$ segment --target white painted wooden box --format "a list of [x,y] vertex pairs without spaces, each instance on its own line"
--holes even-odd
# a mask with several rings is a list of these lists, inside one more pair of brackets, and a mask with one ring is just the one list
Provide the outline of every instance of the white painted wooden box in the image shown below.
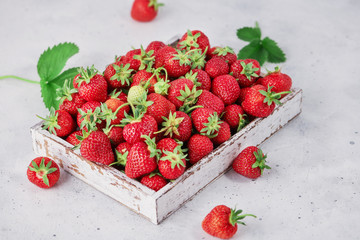
[[33,148],[36,154],[43,156],[47,156],[55,160],[63,169],[87,183],[126,206],[132,210],[148,219],[153,223],[158,224],[178,209],[196,194],[210,183],[223,174],[231,167],[232,160],[246,147],[251,145],[257,146],[266,140],[293,119],[301,113],[302,97],[302,89],[292,89],[292,93],[288,95],[281,100],[283,104],[276,107],[273,113],[269,116],[265,118],[258,118],[254,120],[207,156],[186,170],[184,174],[173,182],[168,183],[165,187],[156,192],[148,188],[137,181],[129,178],[123,173],[115,168],[88,161],[81,156],[79,150],[70,150],[73,146],[64,140],[51,134],[46,130],[42,130],[42,121],[31,128],[31,132],[33,141]]

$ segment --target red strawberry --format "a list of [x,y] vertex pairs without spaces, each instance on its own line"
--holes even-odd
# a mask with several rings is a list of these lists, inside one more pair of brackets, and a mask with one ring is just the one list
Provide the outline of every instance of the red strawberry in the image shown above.
[[199,97],[197,103],[197,105],[202,106],[205,108],[209,108],[212,109],[217,112],[218,116],[219,115],[223,112],[225,107],[223,101],[217,96],[210,92],[206,90],[203,90],[201,95]]
[[191,116],[193,123],[193,124],[196,129],[200,134],[212,137],[216,136],[219,130],[221,122],[223,121],[220,121],[219,117],[215,111],[211,109],[207,108],[197,108],[192,112]]
[[[125,113],[129,113],[130,109],[129,105],[121,106],[126,103],[124,102],[119,99],[115,97],[116,98],[110,98],[104,102],[107,107],[107,109],[105,108],[106,109],[103,108],[103,114],[106,115],[113,116],[111,115],[115,114],[115,116],[111,121],[111,125],[113,125],[120,124],[121,120],[125,117]],[[105,109],[106,112],[104,112]]]
[[184,142],[188,140],[190,138],[192,129],[192,124],[191,119],[186,113],[179,111],[174,112],[173,114],[171,111],[167,118],[164,118],[164,122],[162,124],[163,128],[159,132],[164,132],[164,136],[170,136],[170,138],[178,139],[180,141]]
[[125,119],[123,119],[122,123],[128,123],[128,124],[124,126],[123,133],[124,139],[131,144],[134,144],[140,141],[141,141],[145,140],[140,136],[145,135],[150,136],[150,138],[153,138],[158,129],[156,120],[151,116],[147,114],[143,115],[140,115],[136,112],[134,117],[127,116],[129,117]]
[[80,76],[77,81],[79,88],[78,86],[80,96],[87,101],[96,101],[103,102],[106,100],[107,96],[107,83],[105,79],[102,75],[98,74],[96,69],[92,67],[92,68],[85,70],[82,67],[80,71],[81,76]]
[[166,46],[162,48],[155,52],[155,59],[154,66],[155,68],[159,68],[164,66],[165,56],[173,54],[177,53],[176,52],[176,51],[173,47],[169,46]]
[[189,163],[194,164],[207,155],[214,149],[213,144],[211,140],[206,136],[198,134],[194,134],[190,139],[188,143],[188,147]]
[[76,124],[71,115],[67,112],[63,110],[56,110],[52,107],[50,110],[50,115],[45,118],[43,118],[39,116],[37,116],[43,120],[44,120],[44,129],[48,129],[49,132],[59,137],[65,137],[69,135],[75,130],[76,126]]
[[161,3],[157,3],[157,0],[135,0],[132,6],[131,13],[131,17],[135,20],[142,22],[147,22],[151,21],[157,16],[158,10],[159,7],[165,5]]
[[[269,72],[265,77],[260,79],[257,84],[260,84],[266,87],[272,86],[271,91],[278,93],[288,91],[290,91],[292,85],[292,81],[290,77],[287,75],[281,72],[281,70],[277,67],[276,67],[274,72]],[[280,96],[283,97],[287,94],[284,94]]]
[[182,49],[190,50],[193,49],[201,49],[203,53],[204,52],[210,49],[210,45],[208,37],[202,32],[198,30],[191,30],[193,31],[188,30],[187,33],[184,34],[177,45],[177,48]]
[[156,76],[152,73],[147,71],[148,70],[141,70],[139,71],[133,75],[133,81],[131,85],[131,86],[135,86],[139,85],[144,86],[148,84],[148,80],[149,82],[149,90],[148,88],[149,93],[154,93],[154,86],[157,82]]
[[[178,108],[184,105],[184,100],[179,100],[179,96],[180,98],[182,96],[181,91],[185,91],[186,85],[188,88],[188,89],[192,90],[194,86],[194,84],[191,80],[183,78],[181,78],[174,81],[170,82],[170,86],[168,90],[168,100],[171,102]],[[184,95],[184,98],[188,97]]]
[[110,140],[112,147],[116,147],[117,146],[121,143],[125,141],[123,135],[123,128],[112,125],[108,128],[103,129],[104,133],[107,135]]
[[226,122],[222,122],[221,124],[220,122],[220,127],[218,131],[217,130],[217,135],[211,139],[212,141],[215,145],[219,145],[228,140],[231,136],[231,132],[229,124]]
[[193,81],[195,86],[199,89],[206,90],[210,91],[211,87],[211,80],[209,76],[204,70],[198,69],[194,69],[192,70],[186,74],[184,78]]
[[152,50],[155,52],[152,54],[156,54],[157,51],[165,47],[166,45],[166,44],[160,41],[152,41],[147,47],[145,50],[147,52],[148,52]]
[[110,141],[108,137],[104,132],[100,131],[93,131],[81,142],[80,151],[82,156],[88,160],[106,165],[112,164],[111,163],[115,160],[113,151],[112,150]]
[[251,87],[247,87],[245,88],[241,88],[240,91],[239,97],[236,102],[238,105],[241,105],[242,103],[245,99],[246,94]]
[[126,64],[119,61],[116,62],[107,66],[104,72],[104,77],[106,80],[110,88],[122,88],[126,87],[130,85],[130,78],[131,74],[134,70],[130,68],[130,64]]
[[215,56],[208,61],[205,66],[205,70],[211,78],[216,78],[217,76],[224,75],[229,73],[229,66],[228,64],[223,58]]
[[122,142],[115,148],[115,152],[116,156],[115,155],[115,160],[110,166],[116,165],[121,166],[125,166],[126,164],[128,155],[132,146],[130,143],[126,142]]
[[170,103],[168,99],[161,95],[156,93],[152,93],[147,96],[147,101],[150,101],[154,103],[147,107],[147,114],[151,116],[156,120],[157,124],[159,124],[164,121],[163,117],[167,117],[169,115],[170,111],[170,107],[169,103]]
[[80,129],[84,129],[86,131],[91,130],[95,130],[95,126],[97,130],[100,130],[105,127],[105,121],[101,121],[103,120],[99,116],[101,112],[101,103],[96,101],[90,101],[86,103],[78,110],[79,112],[77,116],[77,123],[80,128]]
[[212,83],[212,92],[217,96],[227,105],[233,104],[238,98],[240,94],[240,88],[235,78],[230,75],[222,75],[215,78]]
[[254,146],[250,146],[246,148],[235,158],[233,162],[232,167],[236,172],[246,177],[253,179],[255,179],[262,175],[264,169],[271,169],[270,167],[266,165],[266,160],[265,160],[267,156],[262,153],[261,149],[258,148]]
[[38,157],[34,159],[33,159],[28,167],[27,172],[27,176],[30,182],[31,182],[39,187],[44,188],[49,188],[53,186],[58,180],[60,176],[60,171],[59,167],[54,161],[47,157]]
[[154,190],[154,191],[158,191],[167,184],[167,180],[164,178],[159,174],[151,174],[143,176],[140,182],[144,185]]
[[228,239],[234,236],[237,231],[237,223],[245,225],[245,223],[240,221],[247,216],[257,217],[251,214],[246,214],[240,215],[242,212],[242,210],[231,209],[224,205],[218,205],[210,211],[210,213],[206,216],[202,222],[202,227],[204,231],[213,236],[223,239]]
[[80,144],[81,143],[79,139],[78,140],[77,136],[79,137],[83,136],[83,134],[81,130],[77,130],[79,131],[75,131],[69,135],[66,139],[66,141],[75,146]]
[[227,106],[224,111],[224,115],[222,117],[223,120],[228,123],[231,129],[239,131],[241,129],[245,126],[247,122],[247,118],[246,115],[240,105],[234,104]]
[[258,61],[253,59],[246,59],[244,60],[238,60],[233,63],[230,68],[230,71],[236,79],[241,87],[248,87],[255,83],[260,74],[260,65]]
[[157,163],[156,159],[160,151],[156,149],[155,138],[151,139],[146,135],[145,142],[141,141],[136,143],[131,147],[127,160],[125,167],[125,173],[128,177],[133,178],[137,178],[150,173],[154,171],[157,167]]
[[157,144],[156,148],[160,150],[161,152],[161,156],[164,152],[165,151],[173,151],[178,145],[178,144],[174,139],[170,138],[162,138]]
[[65,80],[64,85],[63,87],[56,90],[57,98],[60,102],[59,104],[59,108],[60,110],[64,110],[71,114],[72,116],[76,116],[78,112],[78,108],[79,108],[87,101],[83,99],[82,99],[76,89],[71,89],[71,83],[67,80]]
[[146,52],[143,48],[142,45],[140,49],[138,49],[130,50],[125,56],[124,62],[128,63],[130,64],[130,68],[136,70],[134,71],[146,69],[149,64],[152,65],[155,57],[153,55],[153,51]]
[[[175,50],[174,48],[163,48],[164,52],[157,52],[159,53],[156,57],[157,65],[155,62],[155,67],[159,67],[163,66],[166,70],[168,74],[169,77],[177,78],[186,74],[191,68],[191,62],[190,55],[186,52],[184,53],[179,50]],[[163,65],[159,66],[157,66],[161,64]]]
[[207,55],[208,57],[208,59],[210,59],[215,56],[217,56],[223,58],[228,64],[230,67],[237,59],[237,57],[234,52],[233,49],[227,46],[225,47],[214,47],[210,49]]
[[255,117],[266,117],[272,113],[275,107],[275,104],[281,104],[279,100],[278,100],[281,96],[281,94],[289,93],[287,92],[276,93],[271,91],[271,87],[268,89],[262,85],[255,85],[249,89],[245,97],[245,99],[242,103],[242,107],[245,112]]
[[81,74],[80,73],[76,75],[73,79],[73,87],[76,89],[78,89],[78,85],[77,80],[78,82],[79,77],[81,77]]

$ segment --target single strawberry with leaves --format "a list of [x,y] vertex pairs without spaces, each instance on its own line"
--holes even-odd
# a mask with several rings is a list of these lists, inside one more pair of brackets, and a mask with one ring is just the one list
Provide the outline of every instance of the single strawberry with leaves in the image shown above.
[[71,114],[71,115],[76,117],[79,108],[83,107],[81,106],[86,103],[86,100],[82,99],[79,94],[77,90],[77,89],[71,87],[72,83],[67,80],[65,80],[64,85],[62,88],[58,88],[56,91],[57,96],[58,96],[56,100],[60,101],[59,102],[59,108],[60,110],[64,110]]
[[223,58],[228,64],[230,67],[237,59],[237,57],[232,48],[231,48],[227,46],[225,47],[214,47],[209,50],[207,55],[208,57],[208,59],[210,59],[215,56],[217,56]]
[[267,165],[266,164],[266,160],[267,156],[263,154],[262,150],[254,146],[250,146],[246,148],[235,158],[233,162],[232,167],[234,171],[248,178],[255,179],[259,177],[263,174],[264,169],[272,169]]
[[164,4],[156,2],[158,1],[156,0],[135,0],[133,3],[131,10],[131,16],[134,20],[142,22],[148,22],[153,20],[157,15],[159,7],[164,6]]
[[31,182],[39,187],[44,188],[49,188],[56,184],[60,177],[60,170],[58,165],[54,161],[47,157],[38,157],[34,159],[33,159],[28,167],[27,172],[27,176],[30,182]]
[[89,136],[84,136],[84,140],[82,140],[80,148],[81,155],[88,160],[106,165],[113,163],[115,159],[114,154],[112,150],[110,139],[108,137],[104,132],[100,131],[94,131],[87,135]]
[[231,104],[233,105],[229,105],[225,108],[223,116],[222,115],[222,120],[226,121],[229,125],[232,130],[240,131],[248,122],[248,120],[247,116],[241,106],[236,104]]
[[239,84],[241,88],[248,87],[254,84],[260,75],[260,65],[258,61],[254,59],[245,59],[243,60],[238,60],[233,63],[230,68],[230,72],[232,73],[233,77],[235,77]]
[[[292,79],[286,74],[282,73],[280,68],[276,67],[275,66],[275,71],[271,71],[264,77],[259,80],[258,83],[266,87],[272,87],[271,89],[272,91],[277,93],[289,91],[291,90],[292,83]],[[287,94],[286,93],[281,95],[281,98],[285,96]]]
[[78,88],[80,96],[87,101],[97,101],[102,102],[106,101],[107,97],[107,89],[108,85],[107,82],[103,76],[92,66],[91,68],[86,68],[88,69],[81,68],[80,71],[81,76],[77,79]]
[[192,121],[195,128],[200,134],[207,136],[211,138],[216,137],[220,128],[220,124],[224,122],[220,120],[220,119],[217,113],[213,110],[209,108],[199,108],[194,110],[191,114]]
[[202,227],[205,232],[213,236],[223,239],[228,239],[232,237],[236,234],[238,228],[237,224],[247,225],[241,220],[248,216],[255,217],[256,219],[256,216],[252,214],[242,214],[242,210],[231,209],[224,205],[218,205],[211,210],[206,216],[202,222]]
[[187,31],[182,37],[177,45],[177,48],[180,49],[190,50],[195,49],[200,49],[204,54],[209,48],[210,50],[210,45],[208,37],[202,32],[199,30],[187,30]]
[[168,116],[169,117],[163,117],[162,128],[161,130],[156,133],[158,133],[162,132],[163,133],[165,137],[169,137],[184,142],[188,140],[191,136],[192,130],[192,122],[190,117],[185,113],[181,111],[171,112],[171,110]]
[[134,70],[130,68],[130,64],[129,63],[125,64],[119,61],[116,62],[107,66],[104,72],[104,77],[106,80],[110,88],[124,88],[130,86],[130,81],[131,75]]

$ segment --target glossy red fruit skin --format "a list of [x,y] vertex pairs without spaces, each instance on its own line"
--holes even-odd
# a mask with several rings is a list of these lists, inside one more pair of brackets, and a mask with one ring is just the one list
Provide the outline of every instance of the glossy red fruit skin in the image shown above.
[[[196,42],[199,46],[198,48],[202,50],[203,53],[206,49],[208,50],[210,49],[210,45],[208,37],[201,31],[199,30],[193,30],[190,32],[194,35],[197,35],[195,34],[200,33],[200,35],[197,39]],[[181,41],[187,40],[186,39],[189,33],[185,33],[179,41],[178,45],[177,43],[177,48],[181,49],[182,46],[180,45]],[[191,47],[191,49],[196,49],[193,47]]]
[[81,155],[88,160],[106,165],[112,164],[111,163],[115,160],[113,151],[112,150],[110,139],[108,137],[104,132],[100,131],[93,131],[89,136],[82,141],[80,148]]
[[92,77],[89,83],[83,82],[82,82],[78,88],[80,97],[87,101],[95,101],[104,102],[107,98],[107,89],[108,85],[107,82],[103,76],[99,74],[97,74],[93,77]]
[[189,79],[181,78],[182,79],[173,80],[175,81],[170,82],[170,86],[168,90],[168,100],[173,103],[176,107],[177,109],[183,105],[185,103],[177,98],[177,97],[181,96],[181,95],[180,91],[183,90],[185,91],[185,86],[187,86],[191,91],[194,86],[194,83],[190,80]]
[[[38,177],[36,172],[33,171],[28,168],[27,171],[27,176],[30,182],[41,188],[46,188],[44,189],[50,188],[55,185],[58,181],[60,177],[60,171],[59,167],[56,162],[55,162],[51,159],[47,157],[39,157],[38,157],[32,160],[33,161],[39,166],[41,162],[42,159],[44,158],[44,162],[45,166],[51,161],[52,161],[50,168],[56,168],[58,169],[54,172],[47,175],[49,182],[49,186],[44,183],[42,177],[40,176]],[[29,165],[29,167],[33,167],[32,162]]]
[[127,160],[125,167],[125,173],[128,177],[133,178],[138,178],[144,175],[148,174],[152,172],[157,168],[157,164],[156,159],[155,157],[150,157],[150,152],[148,149],[148,145],[143,142],[137,142],[131,147]]
[[223,101],[217,96],[210,92],[204,89],[198,99],[197,103],[196,104],[205,108],[209,108],[212,109],[217,112],[218,115],[220,116],[220,115],[224,110],[225,106]]
[[145,50],[147,52],[151,51],[152,50],[154,51],[153,55],[155,55],[157,51],[167,46],[166,44],[161,41],[152,41],[147,47]]
[[172,55],[177,53],[175,49],[173,47],[169,46],[166,46],[158,50],[155,54],[155,58],[154,67],[157,68],[162,67],[164,66],[165,56],[169,55],[172,56]]
[[78,112],[78,108],[81,108],[84,103],[85,105],[86,101],[87,100],[82,99],[79,94],[80,93],[73,93],[72,95],[71,93],[72,100],[70,101],[67,99],[66,99],[59,105],[59,109],[61,110],[65,110],[66,111],[74,117],[76,116]]
[[55,128],[56,136],[61,137],[66,137],[72,133],[76,128],[76,124],[72,117],[67,111],[62,110],[58,110],[54,112],[56,113],[54,114],[58,114],[57,123],[60,127],[60,129]]
[[245,88],[241,88],[240,91],[239,97],[236,102],[238,105],[241,105],[242,103],[245,99],[246,94],[250,88],[251,87],[247,87]]
[[166,70],[168,74],[169,77],[176,78],[180,78],[178,77],[183,76],[192,68],[190,67],[192,66],[183,64],[181,65],[179,60],[178,59],[174,59],[175,57],[174,55],[178,54],[176,50],[174,48],[168,47],[170,48],[166,47],[158,51],[159,54],[156,57],[156,61],[159,63],[155,63],[155,67],[158,67],[158,64],[163,66]]
[[170,138],[162,138],[157,144],[157,149],[159,149],[160,150],[163,155],[164,153],[164,151],[173,151],[178,145],[178,144],[174,139]]
[[222,58],[218,57],[213,57],[207,62],[205,66],[205,70],[211,78],[215,78],[218,76],[225,75],[229,73],[229,66],[227,62]]
[[150,175],[147,175],[143,176],[140,182],[144,185],[155,191],[159,191],[162,188],[168,183],[166,179],[158,175],[153,175],[155,176],[150,177]]
[[169,101],[163,96],[157,93],[152,93],[148,95],[147,100],[147,101],[151,101],[154,103],[148,107],[147,110],[147,114],[148,114],[154,118],[156,120],[157,124],[160,124],[165,120],[161,117],[168,117],[169,114],[171,109],[170,108]]
[[254,146],[251,146],[246,148],[235,158],[233,162],[232,167],[234,171],[246,177],[251,179],[255,179],[261,176],[261,170],[259,167],[255,168],[252,168],[252,166],[256,161],[256,157],[254,156],[254,152],[256,152],[260,149]]
[[148,6],[150,1],[148,0],[135,0],[132,6],[131,11],[131,16],[134,20],[142,22],[148,22],[153,20],[157,15],[157,11],[155,11],[154,7],[150,7]]
[[132,146],[130,143],[126,142],[124,142],[120,143],[115,149],[120,153],[123,154],[127,151],[129,152]]
[[227,105],[229,106],[225,107],[224,114],[222,118],[222,120],[226,121],[229,125],[231,129],[237,129],[240,119],[239,115],[243,115],[244,113],[244,112],[241,106],[236,104],[231,104],[233,105]]
[[76,131],[75,131],[70,134],[66,139],[66,141],[75,146],[76,145],[80,144],[80,140],[78,140],[76,136],[83,136],[82,131],[80,130]]
[[150,81],[150,85],[148,89],[149,94],[150,93],[154,93],[154,86],[157,82],[156,77],[152,75],[154,74],[149,72],[148,72],[145,70],[141,70],[139,71],[133,75],[133,81],[130,87],[139,85],[143,86],[148,82],[146,81]]
[[229,221],[231,210],[230,208],[224,205],[219,205],[214,208],[211,211],[204,219],[202,222],[202,227],[204,231],[213,236],[223,239],[228,239],[235,235],[237,231],[237,223],[233,226]]
[[238,98],[240,94],[240,88],[235,78],[230,75],[222,75],[215,78],[212,83],[212,92],[217,96],[223,101],[225,105],[229,105],[235,103]]
[[192,164],[194,164],[210,153],[213,149],[214,147],[212,141],[206,136],[198,134],[194,134],[190,139],[188,143],[188,147],[189,161]]
[[216,47],[209,48],[211,49],[207,52],[206,56],[207,54],[207,60],[209,60],[213,57],[218,56],[216,57],[220,57],[222,58],[228,63],[229,67],[237,60],[237,58],[236,54],[232,53],[227,53],[225,56],[219,55],[213,52],[218,48],[221,48],[216,46]]
[[200,69],[193,69],[192,71],[193,73],[197,73],[197,81],[202,84],[196,88],[198,89],[211,91],[210,90],[211,88],[211,79],[210,77],[204,70]]
[[[111,121],[111,125],[115,125],[120,124],[121,120],[125,117],[125,113],[129,113],[130,109],[130,107],[131,106],[127,105],[119,109],[116,115],[116,118],[112,120]],[[126,102],[119,100],[121,99],[115,98],[111,98],[107,100],[106,101],[105,103],[109,109],[111,109],[112,112],[116,112],[117,109],[121,106],[126,103]]]
[[248,87],[252,85],[257,81],[257,77],[251,77],[250,80],[245,76],[247,75],[241,74],[241,73],[243,69],[241,62],[243,62],[246,64],[253,63],[253,68],[257,68],[260,69],[254,72],[258,75],[260,75],[261,68],[259,63],[257,60],[253,59],[245,59],[243,60],[238,60],[233,63],[230,68],[230,72],[232,72],[233,76],[234,77],[235,77],[239,84],[241,88],[246,87]]
[[178,129],[179,135],[175,134],[174,134],[172,138],[177,139],[180,141],[184,142],[188,140],[191,136],[192,130],[192,121],[190,117],[185,113],[181,111],[176,111],[176,117],[179,118],[184,118],[182,122],[179,124]]
[[[184,166],[175,166],[173,169],[171,166],[171,161],[167,160],[160,160],[158,163],[158,167],[160,172],[164,177],[165,178],[170,180],[174,180],[181,176],[185,171],[186,167],[186,160],[184,159],[182,159]],[[162,157],[166,156],[166,154],[164,154],[160,157]]]
[[[264,77],[260,79],[259,79],[257,83],[262,85],[268,88],[268,86],[272,86],[271,91],[277,93],[291,90],[292,83],[292,79],[287,75],[278,71],[279,72],[275,72],[271,73]],[[282,93],[281,98],[285,96],[288,94],[283,94]]]
[[123,135],[123,128],[119,127],[112,127],[109,133],[107,134],[110,140],[112,148],[117,146],[121,143],[125,141]]
[[224,122],[220,124],[220,127],[218,131],[218,135],[210,140],[212,140],[212,141],[215,145],[219,145],[231,138],[231,130],[229,124],[226,122]]
[[194,110],[191,115],[192,121],[194,126],[198,132],[202,132],[200,131],[207,126],[204,125],[204,123],[208,123],[208,118],[215,113],[215,111],[209,108],[198,108]]
[[124,62],[125,66],[128,62],[130,65],[130,69],[132,69],[136,71],[139,70],[140,64],[141,66],[141,61],[138,59],[134,59],[134,56],[137,55],[141,55],[141,49],[133,49],[135,50],[131,50],[125,54]]
[[155,137],[154,133],[158,130],[157,121],[151,116],[147,114],[145,114],[143,118],[142,118],[140,122],[136,122],[125,125],[123,130],[123,134],[124,138],[128,143],[133,144],[144,140],[146,139],[140,137],[143,135],[151,136],[149,137],[151,138]]
[[[111,79],[116,73],[116,71],[113,66],[114,64],[118,66],[122,65],[121,64],[125,65],[124,63],[120,61],[117,61],[113,63],[108,65],[105,70],[104,73],[104,77],[108,84],[109,89],[122,88],[124,88],[128,87],[126,82],[124,82],[124,84],[121,83],[123,82],[116,80],[118,79]],[[124,59],[123,57],[122,59]]]
[[255,117],[259,117],[261,118],[269,116],[273,111],[275,107],[275,103],[273,102],[270,106],[266,103],[264,103],[265,96],[260,93],[259,90],[267,91],[267,88],[262,85],[255,85],[249,89],[241,106],[246,113]]

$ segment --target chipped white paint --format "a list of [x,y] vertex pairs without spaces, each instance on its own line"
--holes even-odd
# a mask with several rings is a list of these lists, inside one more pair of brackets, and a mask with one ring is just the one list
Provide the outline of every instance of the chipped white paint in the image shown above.
[[33,148],[36,153],[43,156],[47,156],[55,160],[63,169],[128,207],[137,213],[145,217],[155,224],[159,224],[163,220],[179,208],[187,201],[211,182],[226,172],[231,165],[233,159],[246,147],[252,145],[258,146],[294,118],[301,113],[302,89],[293,89],[293,92],[280,101],[284,104],[277,106],[271,115],[262,119],[255,119],[244,128],[207,156],[191,167],[178,179],[168,184],[160,190],[156,192],[144,186],[137,181],[129,178],[123,173],[114,168],[107,166],[91,162],[85,159],[80,155],[79,150],[75,151],[71,150],[72,146],[64,140],[53,135],[41,128],[41,122],[31,128],[33,143]]

